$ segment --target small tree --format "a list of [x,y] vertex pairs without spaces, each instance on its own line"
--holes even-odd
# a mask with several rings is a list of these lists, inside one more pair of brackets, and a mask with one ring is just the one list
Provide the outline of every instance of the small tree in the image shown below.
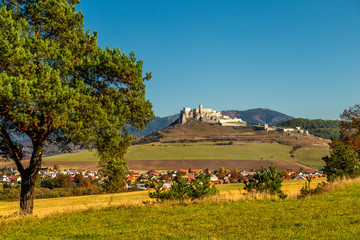
[[44,176],[42,180],[41,181],[41,187],[46,188],[52,189],[54,186],[53,180],[52,180],[50,176]]
[[170,199],[183,200],[186,198],[187,198],[187,196],[189,189],[186,179],[182,176],[177,176],[175,182],[174,180],[170,189]]
[[74,183],[75,183],[77,187],[83,187],[92,188],[93,186],[93,184],[92,184],[90,179],[87,177],[85,177],[81,174],[76,174],[74,178]]
[[188,197],[189,197],[194,200],[195,199],[202,198],[208,196],[214,195],[218,193],[218,191],[214,185],[211,186],[210,181],[210,176],[206,176],[205,174],[201,173],[197,175],[196,179],[193,179],[189,187],[188,193]]
[[281,189],[283,178],[283,176],[281,172],[280,173],[272,163],[268,171],[266,168],[262,167],[258,170],[255,173],[253,178],[251,178],[247,181],[244,181],[245,185],[244,189],[250,192],[256,191],[257,192],[263,192],[267,193],[271,195],[277,195],[281,198],[286,198],[287,196]]
[[354,151],[351,146],[347,146],[341,141],[334,139],[330,145],[332,150],[330,156],[326,156],[322,158],[325,163],[324,171],[327,173],[327,181],[333,181],[337,179],[352,178],[356,177],[360,175],[360,166],[357,152]]
[[61,173],[57,175],[54,180],[54,187],[57,188],[66,188],[71,186],[71,181],[70,176],[69,174],[65,174]]
[[218,191],[215,186],[211,186],[210,182],[210,178],[204,174],[199,174],[196,179],[193,179],[190,184],[187,183],[185,177],[179,176],[174,180],[170,189],[166,189],[161,181],[152,181],[151,187],[156,190],[153,192],[149,192],[149,198],[155,198],[159,201],[163,201],[167,199],[172,200],[178,200],[182,201],[188,198],[193,200],[217,194]]
[[162,181],[155,180],[151,182],[150,187],[156,190],[152,192],[149,192],[149,197],[152,198],[156,198],[157,201],[163,201],[167,199],[171,199],[171,195],[170,191],[168,191],[166,187],[165,188]]

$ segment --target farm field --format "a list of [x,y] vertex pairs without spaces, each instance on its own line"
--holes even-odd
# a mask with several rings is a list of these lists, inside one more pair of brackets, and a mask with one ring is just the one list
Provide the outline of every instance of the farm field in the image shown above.
[[359,219],[360,211],[360,185],[351,185],[343,189],[305,199],[222,201],[215,199],[201,201],[195,204],[188,203],[176,204],[144,205],[140,206],[132,205],[112,206],[102,209],[91,209],[80,212],[74,212],[59,214],[54,214],[40,219],[33,217],[6,222],[2,219],[1,224],[0,235],[2,239],[72,239],[76,238],[99,239],[241,239],[360,239],[360,223]]
[[[221,143],[155,143],[153,144],[135,145],[130,147],[126,156],[126,160],[149,160],[192,159],[221,159],[244,160],[272,160],[292,161],[289,154],[291,147],[279,144],[261,143],[235,143],[232,145],[217,145]],[[76,153],[59,155],[44,158],[44,162],[54,162],[58,161],[65,162],[78,162],[83,161],[92,162],[96,162],[100,159],[96,155],[95,151],[83,151]]]
[[[325,149],[313,149],[309,150],[301,149],[295,151],[295,157],[297,161],[290,157],[290,152],[292,148],[290,146],[274,143],[251,143],[235,142],[231,145],[220,145],[224,142],[197,142],[195,143],[155,143],[131,146],[126,156],[130,170],[140,170],[153,169],[157,170],[180,169],[186,169],[190,168],[197,169],[202,169],[207,168],[212,169],[216,169],[221,166],[247,170],[259,168],[261,166],[268,166],[273,162],[284,170],[291,169],[298,171],[301,167],[307,171],[313,170],[307,166],[319,168],[323,167],[323,162],[321,158],[330,152]],[[59,164],[63,168],[76,168],[93,170],[98,169],[98,158],[95,151],[83,151],[75,153],[54,156],[44,158],[44,162],[43,166],[52,168],[55,164]]]
[[297,149],[299,150],[295,151],[295,159],[304,164],[319,168],[321,168],[324,166],[324,162],[322,159],[322,157],[329,155],[330,151],[331,150],[323,149],[310,149],[312,150],[306,149]]
[[197,143],[158,143],[139,145],[132,146],[125,157],[129,160],[157,160],[180,159],[218,159],[241,160],[269,160],[292,161],[290,157],[289,152],[292,148],[289,146],[279,144],[263,143],[238,143],[236,142],[232,145],[219,145],[222,143],[204,142]]

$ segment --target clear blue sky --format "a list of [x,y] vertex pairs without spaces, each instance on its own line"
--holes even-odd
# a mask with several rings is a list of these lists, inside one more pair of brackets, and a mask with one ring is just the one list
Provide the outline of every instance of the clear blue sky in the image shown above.
[[276,0],[272,1],[242,0],[177,0],[150,0],[136,1],[109,0],[103,1],[83,0],[78,8],[85,16],[85,28],[98,31],[98,44],[102,47],[118,48],[127,54],[133,50],[137,58],[144,60],[144,72],[152,72],[153,77],[146,85],[147,98],[153,103],[153,109],[156,115],[161,117],[174,114],[185,106],[194,108],[201,104],[205,107],[220,110],[245,110],[255,108],[268,108],[296,117],[331,119],[338,119],[341,112],[346,108],[360,102],[360,0]]

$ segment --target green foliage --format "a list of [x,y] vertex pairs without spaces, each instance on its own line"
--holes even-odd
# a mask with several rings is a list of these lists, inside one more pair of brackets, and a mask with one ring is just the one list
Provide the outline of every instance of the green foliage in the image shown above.
[[[42,188],[35,188],[34,193],[34,198],[37,199],[55,198],[77,196],[92,195],[105,193],[104,189],[100,187],[87,187],[65,188],[54,188],[52,189],[46,188],[40,187]],[[19,199],[20,189],[17,189],[14,188],[10,189],[6,189],[0,190],[0,201],[18,201]]]
[[[127,56],[118,49],[102,48],[97,46],[97,32],[84,31],[83,14],[76,11],[76,6],[80,1],[55,0],[32,1],[21,1],[3,0],[0,4],[0,139],[0,154],[11,158],[15,161],[22,178],[23,195],[27,198],[21,198],[23,202],[32,202],[32,196],[27,194],[35,183],[38,171],[42,162],[42,155],[47,142],[55,144],[62,150],[71,150],[71,143],[90,149],[97,148],[104,169],[109,168],[108,174],[119,174],[111,164],[125,163],[114,159],[122,159],[132,138],[126,129],[127,125],[139,130],[144,129],[149,121],[153,119],[152,105],[145,97],[145,80],[152,78],[150,73],[143,74],[141,60],[137,60],[133,51]],[[16,137],[17,134],[31,140],[33,152],[31,156],[30,165],[27,169],[21,161],[24,155],[23,147]],[[21,204],[30,207],[23,212],[32,213],[32,204]],[[108,180],[115,179],[117,184],[119,176],[109,176]]]
[[210,177],[202,173],[197,175],[196,179],[194,179],[188,184],[186,180],[183,176],[178,176],[172,183],[171,189],[166,189],[161,181],[152,181],[152,187],[156,190],[153,192],[149,192],[149,198],[156,198],[157,201],[172,200],[178,200],[182,201],[189,198],[193,200],[203,198],[209,196],[218,194],[218,191],[215,186],[211,186],[210,181]]
[[103,173],[106,178],[104,182],[104,188],[105,188],[107,192],[113,192],[111,193],[119,192],[123,191],[126,184],[126,182],[125,178],[127,173],[128,173],[128,169],[126,164],[126,160],[122,158],[118,159],[117,158],[113,158],[111,159],[107,159],[107,161],[102,160],[101,163],[102,168],[103,166]]
[[350,146],[347,146],[342,142],[338,140],[334,139],[330,145],[332,150],[330,156],[326,156],[322,158],[325,163],[324,171],[327,173],[327,181],[333,181],[337,179],[350,178],[354,178],[360,175],[360,165],[358,155]]
[[218,191],[215,186],[210,184],[210,177],[205,175],[206,174],[198,174],[196,178],[191,181],[188,192],[188,197],[192,199],[192,200],[214,195],[218,194]]
[[340,121],[336,120],[325,120],[319,119],[313,120],[301,118],[295,118],[297,119],[292,119],[281,123],[276,126],[283,127],[292,127],[290,128],[300,127],[303,129],[308,130],[310,134],[320,137],[328,139],[335,138],[339,138],[340,136]]
[[93,183],[92,185],[91,180],[87,177],[85,177],[81,174],[76,174],[74,178],[74,182],[76,186],[76,187],[80,187],[91,188],[93,187]]
[[315,189],[311,189],[311,187],[310,185],[312,180],[312,176],[308,176],[307,179],[307,180],[304,184],[304,185],[300,190],[300,198],[307,197],[305,196],[310,196],[322,193],[323,191],[323,189],[326,184],[325,182],[319,183]]
[[286,198],[287,196],[281,189],[282,184],[283,180],[283,174],[276,169],[276,166],[272,165],[271,165],[268,171],[266,168],[262,167],[256,171],[256,172],[253,177],[248,180],[244,181],[245,185],[244,189],[249,192],[253,192],[254,191],[267,193],[271,195],[277,195],[281,198]]
[[54,187],[57,188],[66,188],[71,187],[71,182],[70,175],[61,173],[59,173],[55,178],[53,182],[54,183]]
[[41,181],[41,187],[51,189],[54,187],[54,184],[50,176],[44,176],[42,180]]

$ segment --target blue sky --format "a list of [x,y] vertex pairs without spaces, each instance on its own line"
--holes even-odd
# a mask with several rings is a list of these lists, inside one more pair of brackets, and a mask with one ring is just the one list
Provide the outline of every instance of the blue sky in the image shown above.
[[144,61],[144,72],[152,72],[153,78],[145,84],[147,97],[153,104],[153,109],[156,115],[161,117],[174,114],[185,106],[194,108],[201,104],[205,107],[220,110],[245,110],[255,108],[269,108],[295,117],[331,119],[337,119],[344,109],[360,102],[360,0],[354,0],[295,0],[289,1],[225,0],[184,0],[180,1],[162,0],[125,1],[119,0],[96,1],[92,0],[83,0],[78,7],[85,16],[85,28],[98,31],[98,44],[102,47],[118,48],[125,53],[134,51],[137,58]]

